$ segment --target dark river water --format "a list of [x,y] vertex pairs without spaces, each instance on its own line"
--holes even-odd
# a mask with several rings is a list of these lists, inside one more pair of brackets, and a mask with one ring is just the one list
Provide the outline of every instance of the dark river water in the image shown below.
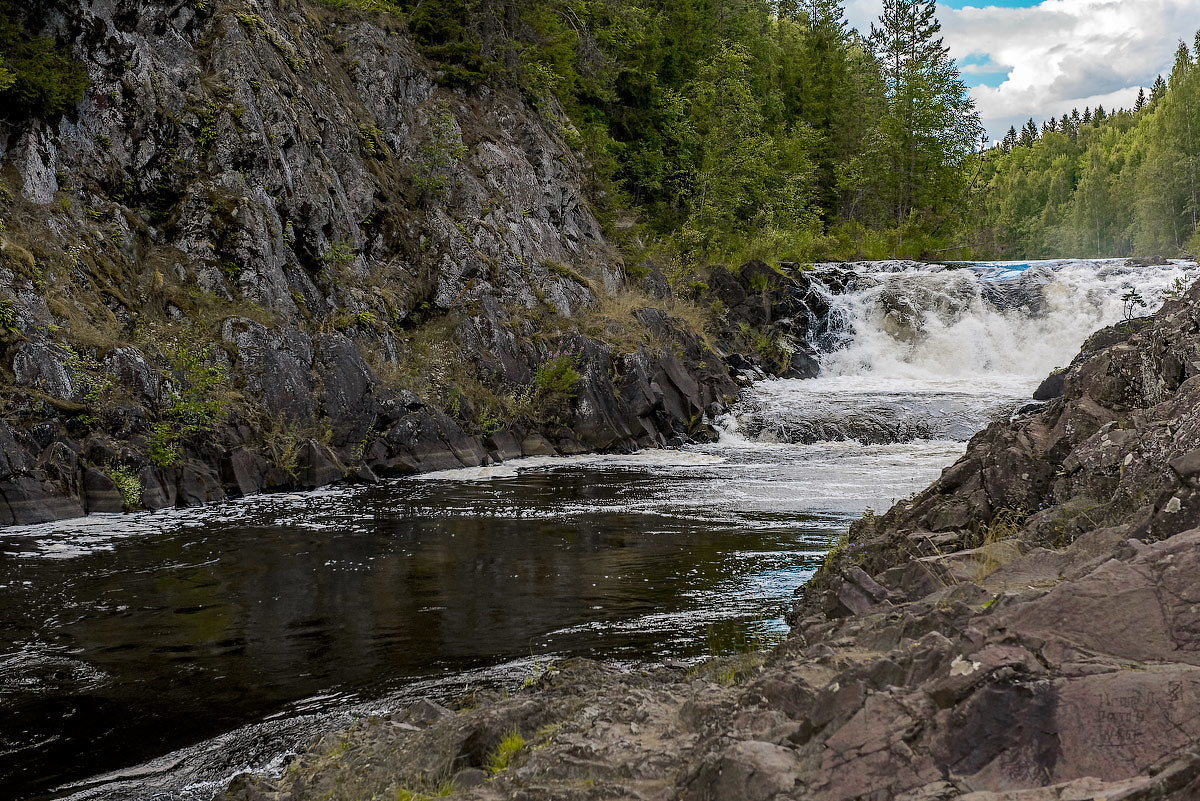
[[519,683],[534,661],[578,655],[627,662],[700,657],[754,645],[782,633],[781,611],[818,564],[830,538],[866,505],[882,506],[927,482],[960,448],[952,442],[876,448],[732,444],[631,456],[541,460],[383,485],[264,497],[197,510],[88,519],[0,531],[5,576],[0,584],[0,795],[6,797],[205,798],[237,769],[263,767],[324,729],[415,695],[455,696],[470,684]]

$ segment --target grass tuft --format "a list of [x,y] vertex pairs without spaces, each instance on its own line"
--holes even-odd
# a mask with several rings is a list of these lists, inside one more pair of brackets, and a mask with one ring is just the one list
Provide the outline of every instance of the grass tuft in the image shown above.
[[497,747],[489,756],[487,762],[487,767],[490,774],[495,775],[507,769],[513,760],[526,746],[526,741],[518,731],[514,730],[503,738]]

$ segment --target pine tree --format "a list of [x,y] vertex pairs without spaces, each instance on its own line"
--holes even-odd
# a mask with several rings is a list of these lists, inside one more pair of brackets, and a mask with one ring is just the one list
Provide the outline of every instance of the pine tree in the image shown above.
[[1139,88],[1139,92],[1135,101],[1134,108],[1135,113],[1141,112],[1145,108],[1147,101],[1146,94],[1144,88]]
[[1103,105],[1098,105],[1093,117],[1093,123],[1098,127],[1100,123],[1107,119],[1107,115]]
[[883,11],[878,20],[879,25],[872,24],[870,41],[882,65],[889,114],[880,127],[892,155],[894,169],[892,199],[896,221],[903,224],[913,212],[930,211],[936,205],[956,202],[954,185],[963,182],[961,167],[973,151],[982,130],[977,113],[940,33],[935,0],[883,0]]

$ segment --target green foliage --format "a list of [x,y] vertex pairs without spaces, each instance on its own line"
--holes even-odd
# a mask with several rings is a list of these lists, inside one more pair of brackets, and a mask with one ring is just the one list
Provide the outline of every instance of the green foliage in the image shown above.
[[228,400],[225,385],[228,379],[226,368],[212,361],[211,348],[194,348],[181,343],[173,343],[166,348],[163,354],[169,364],[166,377],[169,382],[170,398],[160,412],[160,419],[152,425],[147,442],[147,451],[153,463],[160,467],[169,467],[178,461],[182,444],[187,437],[211,431],[224,415]]
[[359,255],[352,242],[346,241],[332,242],[320,257],[327,270],[335,271],[345,269],[354,263]]
[[372,156],[382,155],[386,154],[387,149],[382,130],[375,126],[359,125],[359,131],[360,143],[363,150],[367,155]]
[[22,26],[16,16],[13,2],[0,1],[0,108],[5,109],[5,116],[34,116],[52,120],[62,115],[80,102],[89,84],[85,67],[73,58],[68,47],[59,47],[51,38],[30,35]]
[[520,733],[514,730],[506,735],[488,757],[487,764],[488,771],[493,775],[497,774],[507,769],[513,760],[526,746],[526,741]]
[[112,467],[107,473],[116,486],[122,497],[126,511],[138,510],[141,506],[141,493],[142,489],[140,479],[135,471],[124,465]]
[[0,299],[0,331],[12,333],[20,333],[17,324],[17,317],[11,300],[7,299]]
[[538,391],[543,394],[570,396],[574,396],[574,388],[581,378],[578,368],[580,358],[577,353],[555,352],[545,359],[537,368],[534,378],[534,384]]
[[463,143],[457,122],[447,100],[437,100],[428,111],[428,127],[418,147],[418,153],[412,182],[425,200],[434,199],[441,201],[448,199],[453,173],[468,150]]
[[80,353],[67,346],[67,355],[66,366],[80,389],[79,395],[89,411],[77,417],[77,421],[87,426],[96,425],[96,414],[107,405],[115,385],[113,377],[104,372],[102,364],[94,357],[87,353]]

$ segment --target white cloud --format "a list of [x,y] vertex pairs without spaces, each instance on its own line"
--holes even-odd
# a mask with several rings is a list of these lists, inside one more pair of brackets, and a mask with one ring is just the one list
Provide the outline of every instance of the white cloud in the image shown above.
[[[1157,74],[1169,71],[1179,39],[1191,43],[1200,22],[1200,0],[1046,0],[1030,8],[968,7],[960,9],[938,8],[946,43],[957,60],[974,56],[1009,72],[1007,79],[995,87],[979,86],[971,91],[989,133],[996,136],[1031,117],[1039,122],[1049,116],[1102,103],[1107,108],[1132,105],[1139,86],[1149,87]],[[848,21],[865,33],[882,8],[881,0],[847,0],[846,7]]]

